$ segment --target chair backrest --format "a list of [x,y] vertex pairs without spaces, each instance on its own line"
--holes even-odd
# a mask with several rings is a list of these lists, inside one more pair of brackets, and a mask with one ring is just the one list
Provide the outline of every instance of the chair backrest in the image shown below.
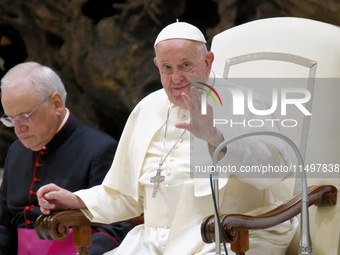
[[[300,18],[280,17],[253,21],[240,25],[217,34],[213,39],[211,49],[215,56],[212,68],[216,74],[237,81],[244,80],[247,86],[252,86],[260,78],[282,80],[290,82],[303,78],[305,87],[312,93],[312,106],[307,103],[305,107],[310,109],[312,114],[310,118],[299,115],[303,124],[297,132],[297,128],[283,128],[282,132],[293,140],[300,148],[305,157],[305,165],[316,167],[327,165],[338,167],[340,163],[340,118],[337,114],[340,108],[340,102],[337,98],[340,94],[340,28],[326,23]],[[339,245],[340,217],[340,202],[338,198],[338,206],[325,209],[310,209],[311,219],[311,233],[315,254],[338,254],[334,249]],[[308,178],[308,184],[331,184],[340,189],[340,178]],[[268,96],[269,87],[260,85],[255,90],[271,100],[271,91]],[[319,241],[316,237],[320,232],[327,229],[333,233],[323,233],[325,240]],[[293,118],[298,117],[293,114]],[[315,225],[313,221],[318,221]],[[296,239],[293,243],[296,245]],[[297,252],[296,248],[293,252]]]

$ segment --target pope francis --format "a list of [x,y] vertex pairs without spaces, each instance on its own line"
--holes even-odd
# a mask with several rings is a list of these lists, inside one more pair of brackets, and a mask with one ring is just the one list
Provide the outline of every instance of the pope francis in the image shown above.
[[[208,104],[206,114],[201,114],[202,93],[194,87],[190,86],[192,79],[201,78],[212,87],[216,87],[221,81],[210,68],[214,59],[213,53],[207,51],[205,39],[200,30],[194,26],[184,22],[176,22],[165,27],[156,38],[154,62],[159,71],[163,89],[155,92],[145,98],[135,107],[128,120],[120,140],[114,161],[102,184],[92,188],[72,193],[62,189],[53,184],[46,185],[37,192],[42,212],[47,214],[56,209],[82,209],[83,213],[93,222],[110,223],[129,219],[144,214],[145,223],[132,229],[119,247],[108,254],[123,255],[136,254],[149,255],[162,254],[167,255],[214,254],[215,245],[203,243],[200,232],[201,223],[206,216],[214,213],[208,178],[193,178],[191,166],[194,155],[190,153],[196,145],[199,149],[199,155],[195,161],[207,165],[212,163],[212,153],[219,144],[232,135],[249,131],[247,127],[238,127],[219,130],[213,123],[213,108]],[[292,191],[285,183],[286,176],[270,176],[271,178],[250,178],[233,173],[222,176],[220,184],[220,210],[224,213],[255,213],[268,211],[288,198]],[[263,162],[273,165],[286,164],[288,160],[283,143],[266,138],[249,138],[229,146],[222,151],[220,157],[221,163],[235,166],[259,164]],[[296,220],[291,220],[271,229],[250,232],[250,249],[247,254],[284,255],[296,229]],[[219,93],[224,104],[231,103],[231,93]],[[277,127],[268,127],[264,125],[261,130],[277,130]],[[261,98],[255,98],[259,107],[263,104]],[[237,118],[227,111],[231,118]]]

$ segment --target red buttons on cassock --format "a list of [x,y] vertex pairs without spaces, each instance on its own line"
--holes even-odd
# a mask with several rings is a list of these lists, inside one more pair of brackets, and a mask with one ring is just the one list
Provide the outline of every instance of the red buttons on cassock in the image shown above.
[[43,155],[47,153],[47,151],[45,150],[41,150],[40,153],[40,155]]

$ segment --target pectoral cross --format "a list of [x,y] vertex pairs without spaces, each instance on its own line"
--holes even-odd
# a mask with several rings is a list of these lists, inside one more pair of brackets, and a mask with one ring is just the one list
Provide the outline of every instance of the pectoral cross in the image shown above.
[[153,183],[154,184],[152,198],[155,198],[156,196],[159,185],[162,182],[164,182],[165,176],[162,176],[161,173],[161,164],[160,166],[157,170],[157,172],[155,176],[150,179],[150,183]]

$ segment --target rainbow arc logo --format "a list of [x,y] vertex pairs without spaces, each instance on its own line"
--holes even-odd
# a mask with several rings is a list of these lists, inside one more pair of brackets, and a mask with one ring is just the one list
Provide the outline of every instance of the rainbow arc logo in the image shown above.
[[201,114],[204,115],[206,115],[207,111],[206,112],[207,104],[207,95],[209,95],[212,99],[216,106],[217,106],[217,102],[216,102],[215,98],[212,93],[208,90],[209,89],[214,93],[218,99],[220,103],[221,107],[222,106],[222,102],[220,97],[216,90],[211,86],[205,83],[201,82],[197,82],[197,83],[202,85],[208,88],[196,87],[197,88],[207,93],[208,94],[202,94],[201,110]]

